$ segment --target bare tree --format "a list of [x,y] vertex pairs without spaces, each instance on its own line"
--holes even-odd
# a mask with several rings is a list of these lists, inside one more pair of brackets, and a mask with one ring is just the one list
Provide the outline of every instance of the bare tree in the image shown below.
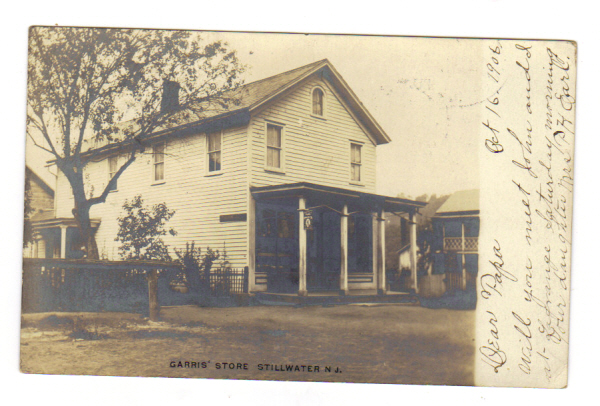
[[[226,97],[241,85],[240,74],[244,69],[226,43],[218,42],[203,44],[199,34],[182,31],[48,27],[31,27],[29,44],[27,133],[35,145],[53,155],[56,165],[70,183],[74,198],[73,212],[90,258],[98,258],[98,250],[92,232],[90,221],[90,210],[93,205],[103,203],[121,175],[144,150],[146,139],[159,130],[167,130],[201,117],[209,109],[216,105],[223,110],[228,103],[236,103],[235,97]],[[127,158],[114,174],[100,194],[94,195],[93,188],[86,188],[84,171],[89,163],[100,158],[116,143],[120,143],[121,152],[126,151]]]

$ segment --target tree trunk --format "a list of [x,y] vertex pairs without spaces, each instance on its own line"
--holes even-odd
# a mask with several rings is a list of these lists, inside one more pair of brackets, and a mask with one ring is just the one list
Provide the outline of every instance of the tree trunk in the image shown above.
[[73,214],[76,221],[84,244],[86,249],[86,255],[88,259],[99,259],[99,254],[94,232],[92,228],[89,214],[90,210],[90,206],[86,202],[78,203],[78,199],[75,199],[75,207],[73,210]]

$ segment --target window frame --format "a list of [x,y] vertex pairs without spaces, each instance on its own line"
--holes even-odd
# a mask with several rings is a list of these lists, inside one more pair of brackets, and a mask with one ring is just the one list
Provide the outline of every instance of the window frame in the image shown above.
[[[110,181],[114,175],[118,172],[119,168],[120,155],[118,153],[117,155],[113,155],[109,156],[107,160],[108,170],[107,186]],[[114,189],[109,190],[109,192],[117,192],[118,190],[118,181],[117,179],[117,183],[114,188]],[[115,171],[111,173],[111,161],[115,162]]]
[[[283,124],[269,121],[265,121],[265,144],[264,142],[265,149],[264,168],[266,171],[278,173],[285,174],[285,127]],[[268,135],[269,127],[275,127],[280,129],[280,146],[278,147],[269,145],[269,140]],[[277,149],[279,152],[279,167],[269,165],[269,159],[268,157],[270,149]]]
[[[219,175],[223,173],[223,146],[224,132],[222,129],[217,131],[209,132],[206,133],[206,155],[205,172],[205,176],[214,176]],[[216,152],[219,152],[220,162],[220,168],[217,170],[210,170],[210,155]],[[219,148],[218,150],[210,151],[210,138],[211,134],[215,134],[218,133],[220,137]]]
[[[311,88],[310,95],[310,116],[321,119],[325,119],[326,111],[325,104],[326,106],[326,93],[322,86],[316,85]],[[314,108],[315,107],[314,100],[314,95],[317,90],[321,92],[321,114],[315,113]]]
[[[350,140],[350,152],[349,156],[350,170],[349,176],[350,180],[350,184],[364,186],[364,179],[363,166],[364,162],[363,155],[363,149],[365,143],[353,140]],[[355,162],[353,159],[353,149],[354,145],[358,147],[359,155],[359,161]],[[354,167],[358,167],[358,179],[354,179]]]
[[[166,183],[166,153],[167,145],[166,141],[162,141],[152,145],[152,174],[151,172],[152,185],[158,185]],[[162,162],[156,162],[157,157],[156,148],[158,145],[162,146]],[[156,166],[162,164],[162,179],[156,179]]]

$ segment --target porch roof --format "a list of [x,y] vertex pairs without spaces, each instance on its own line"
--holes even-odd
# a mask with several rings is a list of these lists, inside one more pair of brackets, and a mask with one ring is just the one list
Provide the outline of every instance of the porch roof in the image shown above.
[[305,182],[258,187],[251,187],[250,190],[253,196],[258,199],[272,199],[298,197],[303,196],[315,202],[329,201],[333,201],[347,204],[365,209],[369,208],[374,210],[381,209],[390,212],[407,212],[414,211],[427,205],[426,203],[412,200],[375,194],[348,189],[321,185]]
[[[62,226],[71,227],[78,227],[77,221],[73,218],[59,218],[53,217],[51,218],[43,219],[36,221],[32,221],[33,228],[36,230],[54,228]],[[90,219],[90,221],[92,228],[97,228],[102,220],[98,219]]]

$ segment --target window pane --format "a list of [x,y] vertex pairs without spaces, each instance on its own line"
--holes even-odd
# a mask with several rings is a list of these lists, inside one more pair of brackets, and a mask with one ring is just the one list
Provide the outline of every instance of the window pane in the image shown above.
[[110,157],[109,160],[109,171],[111,176],[111,178],[113,174],[117,172],[118,157]]
[[351,162],[354,163],[361,163],[361,146],[357,144],[351,144]]
[[221,149],[221,134],[220,132],[217,132],[209,134],[209,152],[218,151],[222,150]]
[[164,163],[159,163],[155,164],[155,181],[163,180],[164,178]]
[[281,151],[279,149],[271,148],[267,148],[267,166],[275,168],[280,168],[280,155]]
[[164,144],[158,144],[153,147],[154,158],[154,162],[156,163],[160,163],[164,162]]
[[351,167],[351,171],[352,175],[351,179],[354,181],[360,181],[360,170],[361,166],[360,165],[352,164]]
[[217,171],[221,170],[221,153],[222,152],[218,151],[217,152],[213,152],[209,154],[209,171]]
[[291,213],[279,212],[277,221],[278,231],[278,238],[293,238],[295,233],[294,226],[294,215]]
[[276,126],[271,125],[267,125],[267,145],[280,148],[281,146],[281,128]]
[[[109,172],[108,181],[110,181],[118,170],[118,156],[112,156],[114,157],[109,157]],[[116,184],[109,189],[110,191],[118,189]]]
[[323,115],[323,92],[319,89],[315,89],[313,92],[313,114],[316,115]]

